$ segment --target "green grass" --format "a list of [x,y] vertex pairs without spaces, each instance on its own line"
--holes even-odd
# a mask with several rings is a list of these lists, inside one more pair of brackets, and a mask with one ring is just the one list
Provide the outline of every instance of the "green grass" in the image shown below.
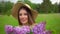
[[[46,21],[46,29],[48,30],[52,30],[54,32],[51,34],[60,34],[60,13],[55,13],[57,14],[39,14],[37,18],[36,19],[36,23],[38,23],[42,21]],[[5,34],[4,27],[6,24],[13,25],[13,26],[17,26],[18,25],[18,21],[13,17],[11,16],[3,15],[1,16],[0,17],[0,34]]]

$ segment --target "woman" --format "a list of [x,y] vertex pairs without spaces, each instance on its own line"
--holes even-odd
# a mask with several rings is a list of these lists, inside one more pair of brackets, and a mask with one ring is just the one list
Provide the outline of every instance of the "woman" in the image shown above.
[[19,26],[14,27],[10,25],[6,25],[5,28],[6,34],[30,34],[31,31],[33,34],[52,34],[50,32],[45,30],[45,22],[42,22],[38,24],[35,23],[35,20],[38,14],[39,13],[35,10],[31,9],[32,8],[28,5],[20,2],[19,4],[19,2],[15,4],[12,9],[12,16],[18,20],[19,24]]

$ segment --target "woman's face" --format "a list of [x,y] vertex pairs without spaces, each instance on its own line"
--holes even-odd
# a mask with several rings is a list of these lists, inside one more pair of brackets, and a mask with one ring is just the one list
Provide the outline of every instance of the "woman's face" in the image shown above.
[[19,18],[21,23],[23,24],[27,24],[28,22],[28,15],[26,10],[24,9],[20,9],[19,14]]

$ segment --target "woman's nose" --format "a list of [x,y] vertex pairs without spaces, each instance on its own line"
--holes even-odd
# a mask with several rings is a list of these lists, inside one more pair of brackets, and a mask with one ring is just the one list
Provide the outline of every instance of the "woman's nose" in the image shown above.
[[23,18],[26,16],[22,15],[22,19]]

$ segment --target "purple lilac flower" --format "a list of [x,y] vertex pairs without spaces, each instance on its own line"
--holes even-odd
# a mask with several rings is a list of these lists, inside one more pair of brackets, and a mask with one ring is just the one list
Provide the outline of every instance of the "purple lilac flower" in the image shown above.
[[25,34],[30,32],[30,28],[27,26],[21,26],[23,27],[18,27],[14,28],[15,33],[20,34]]
[[52,31],[48,30],[44,31],[44,34],[52,34]]
[[15,27],[14,29],[14,33],[19,34],[21,30],[21,28],[19,27]]
[[42,32],[45,31],[45,27],[46,23],[45,22],[41,22],[41,23],[37,25],[38,29],[38,31]]
[[37,29],[38,31],[37,25],[35,25],[32,29],[33,34],[37,34],[38,33]]
[[13,31],[13,26],[9,25],[6,25],[5,27],[5,31],[11,31],[9,32]]
[[25,33],[30,33],[30,27],[28,26],[23,26],[22,31],[27,32]]
[[36,34],[43,34],[43,31],[45,31],[45,24],[47,23],[43,22],[40,22],[42,23],[37,24],[32,30],[33,33]]
[[6,34],[8,34],[12,32],[13,30],[13,26],[9,25],[6,25],[5,28]]

